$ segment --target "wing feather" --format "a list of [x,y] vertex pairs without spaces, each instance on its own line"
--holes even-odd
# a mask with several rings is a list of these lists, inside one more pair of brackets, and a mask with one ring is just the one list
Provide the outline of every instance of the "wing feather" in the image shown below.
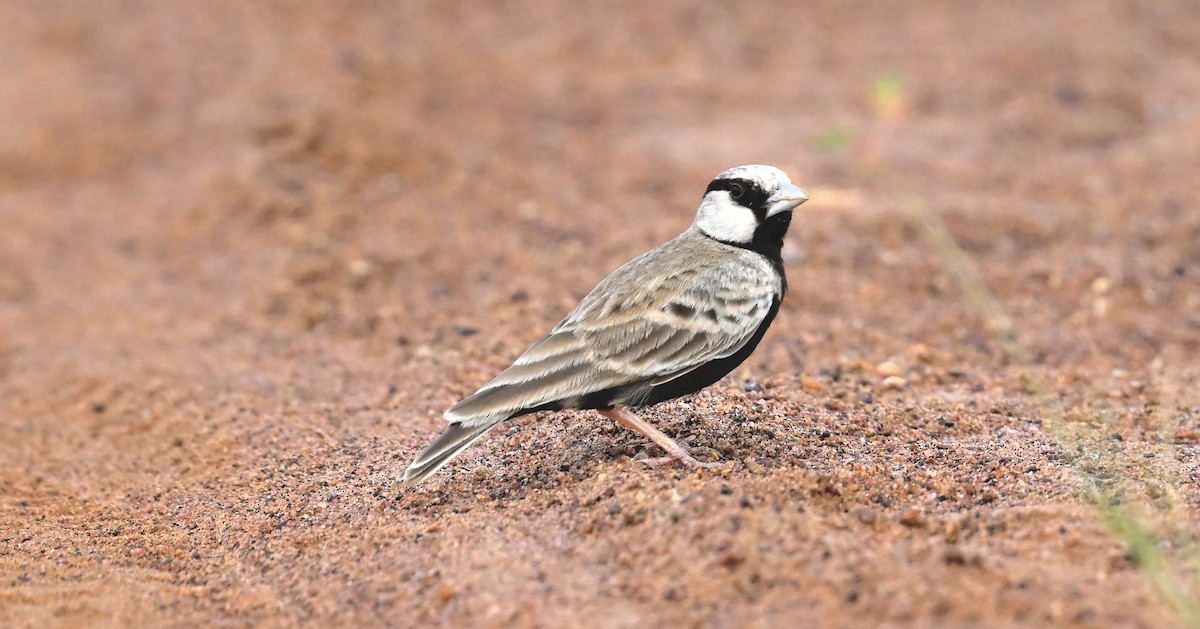
[[659,378],[734,354],[752,337],[767,314],[773,294],[765,292],[756,300],[747,303],[740,294],[737,302],[725,300],[721,292],[709,291],[701,286],[691,288],[686,300],[672,301],[654,310],[645,309],[642,321],[653,321],[653,333],[647,334],[615,353],[588,328],[579,330],[588,360],[615,370],[620,370],[635,378]]
[[[486,386],[449,409],[444,416],[452,422],[476,425],[498,421],[526,410],[557,404],[567,408],[593,393],[641,383],[648,387],[679,377],[708,362],[732,356],[751,339],[768,314],[772,301],[781,297],[781,281],[757,254],[712,256],[685,252],[674,257],[652,252],[618,270],[593,290],[567,317]],[[714,246],[702,241],[679,244],[695,248]]]

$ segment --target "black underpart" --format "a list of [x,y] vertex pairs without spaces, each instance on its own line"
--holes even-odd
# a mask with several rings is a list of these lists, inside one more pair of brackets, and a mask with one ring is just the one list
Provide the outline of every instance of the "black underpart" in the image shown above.
[[732,355],[706,363],[679,377],[655,386],[651,384],[655,377],[590,393],[573,399],[550,402],[516,412],[511,417],[542,411],[553,411],[567,409],[590,410],[608,410],[618,406],[633,407],[648,406],[696,392],[718,381],[747,359],[756,348],[778,312],[781,301],[781,297],[774,300],[766,316],[748,341]]

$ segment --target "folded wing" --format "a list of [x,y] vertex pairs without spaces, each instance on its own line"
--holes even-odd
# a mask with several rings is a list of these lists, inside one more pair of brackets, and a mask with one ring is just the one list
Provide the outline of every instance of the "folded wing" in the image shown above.
[[628,291],[607,294],[603,300],[586,299],[575,311],[486,386],[446,411],[447,420],[468,426],[490,424],[533,410],[585,407],[597,392],[612,391],[620,403],[635,403],[638,395],[661,383],[679,377],[704,364],[734,354],[754,336],[777,296],[770,284],[762,286],[707,282],[698,274],[682,273],[676,282],[660,282],[654,287],[635,285]]

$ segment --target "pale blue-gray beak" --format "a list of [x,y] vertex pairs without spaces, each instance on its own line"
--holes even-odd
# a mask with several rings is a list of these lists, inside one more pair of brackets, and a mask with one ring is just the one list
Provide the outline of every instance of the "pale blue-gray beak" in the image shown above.
[[769,217],[779,213],[792,210],[809,199],[809,197],[805,190],[791,183],[787,183],[780,186],[767,200],[767,211],[766,216]]

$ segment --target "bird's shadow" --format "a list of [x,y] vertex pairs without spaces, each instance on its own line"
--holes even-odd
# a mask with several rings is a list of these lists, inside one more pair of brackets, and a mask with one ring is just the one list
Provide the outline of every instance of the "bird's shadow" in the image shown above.
[[746,460],[754,460],[759,467],[772,468],[803,457],[780,444],[802,440],[802,435],[788,435],[786,427],[775,424],[758,408],[746,405],[715,412],[704,406],[685,401],[662,405],[642,414],[669,436],[690,447],[712,449],[727,466],[699,470],[676,462],[650,468],[639,459],[662,457],[665,453],[656,445],[592,411],[546,412],[515,418],[496,428],[489,436],[422,485],[405,489],[397,499],[403,502],[418,501],[426,508],[453,509],[485,500],[500,503],[518,502],[535,493],[583,484],[603,473],[637,474],[678,479],[691,474],[725,477],[743,472]]

